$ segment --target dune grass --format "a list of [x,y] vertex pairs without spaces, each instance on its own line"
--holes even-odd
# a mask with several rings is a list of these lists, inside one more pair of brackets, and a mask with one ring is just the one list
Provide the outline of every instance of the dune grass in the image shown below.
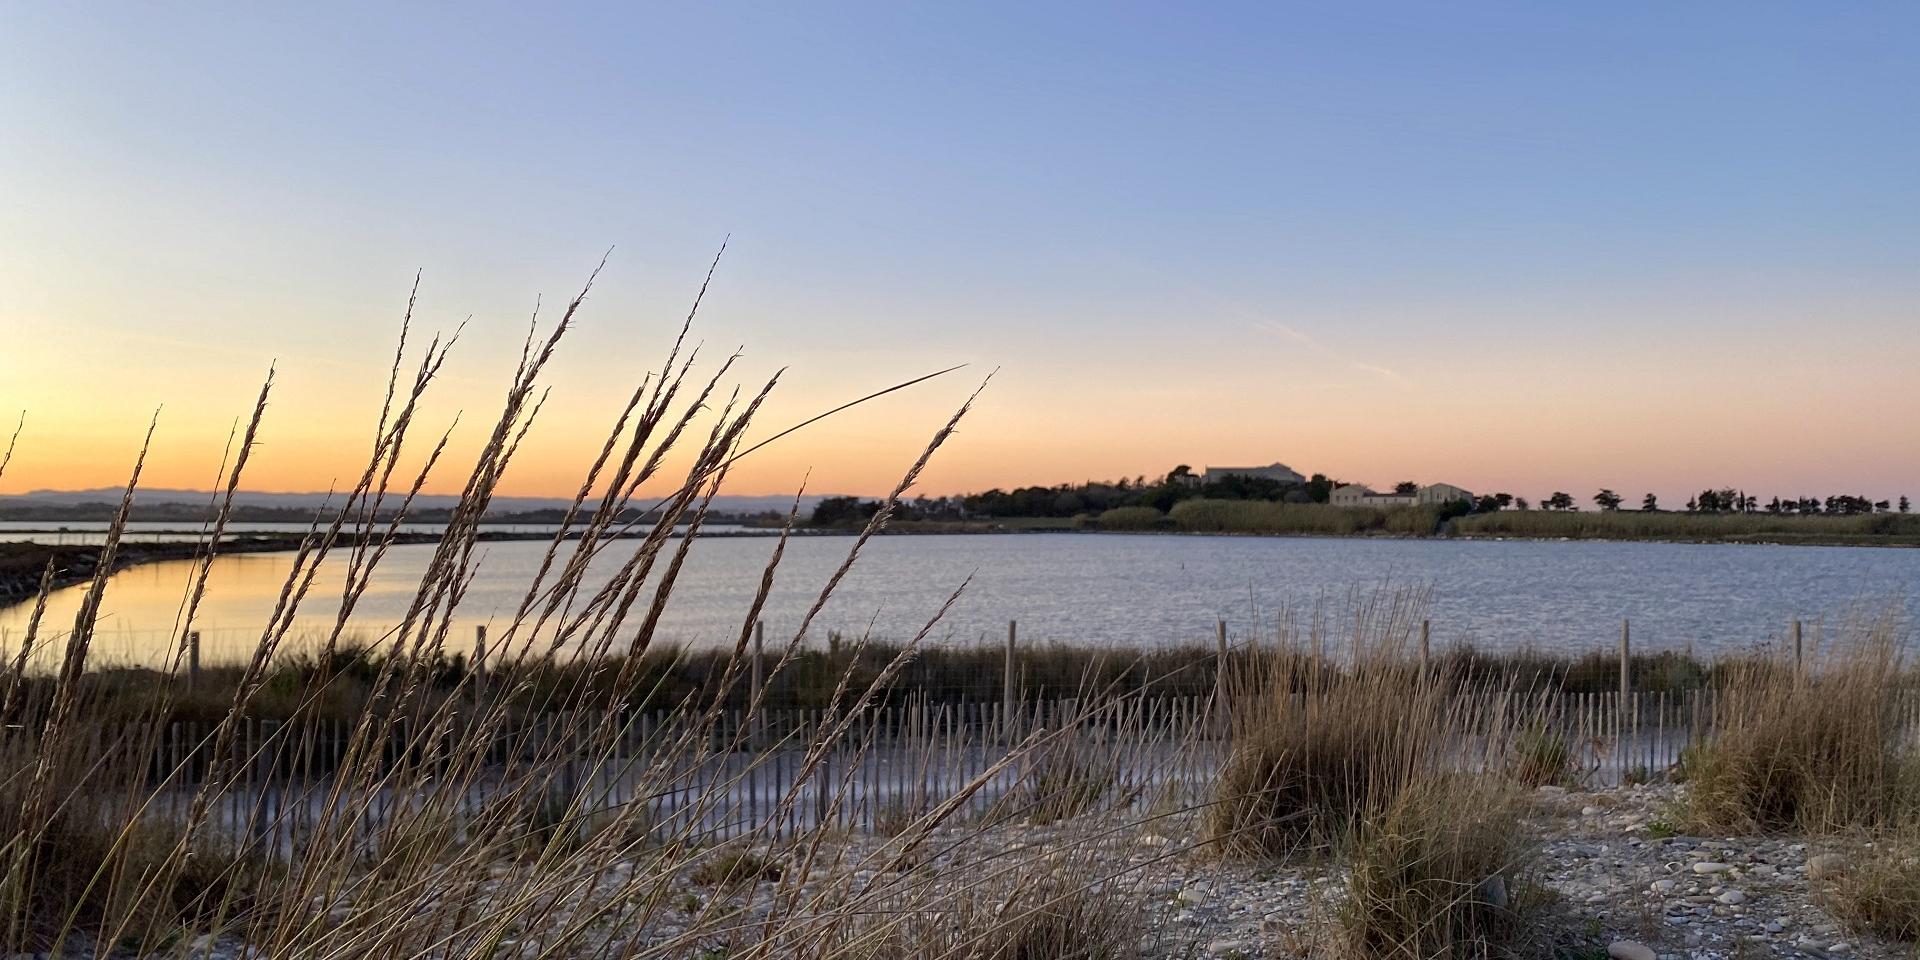
[[1906,680],[1894,625],[1884,620],[1839,638],[1801,668],[1782,659],[1753,659],[1730,666],[1715,692],[1712,740],[1696,750],[1687,763],[1689,816],[1700,828],[1741,831],[1795,829],[1815,834],[1892,825],[1919,815],[1920,786],[1911,746],[1901,734],[1913,687]]
[[1373,623],[1374,639],[1363,658],[1342,668],[1295,654],[1277,653],[1232,678],[1232,751],[1217,777],[1203,823],[1210,850],[1237,859],[1329,859],[1346,872],[1346,892],[1332,912],[1345,955],[1385,960],[1526,955],[1538,943],[1528,901],[1520,895],[1535,844],[1517,825],[1523,792],[1563,770],[1567,754],[1544,750],[1542,700],[1510,688],[1501,696],[1481,696],[1499,679],[1470,677],[1471,662],[1421,665],[1405,645],[1407,608],[1394,608]]
[[1438,959],[1539,956],[1540,935],[1533,925],[1534,895],[1527,880],[1534,852],[1528,839],[1514,827],[1523,807],[1514,785],[1494,779],[1455,775],[1424,778],[1359,823],[1348,851],[1347,892],[1335,911],[1340,931],[1351,956],[1386,960],[1431,960]]

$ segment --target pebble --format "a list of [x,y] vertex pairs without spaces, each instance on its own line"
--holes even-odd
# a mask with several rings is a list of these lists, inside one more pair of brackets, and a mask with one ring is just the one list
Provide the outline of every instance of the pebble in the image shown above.
[[1640,942],[1629,940],[1618,940],[1609,944],[1607,948],[1607,956],[1613,960],[1657,960],[1657,956],[1653,950]]
[[1691,868],[1694,873],[1704,875],[1725,872],[1732,869],[1732,865],[1722,862],[1710,861],[1694,862]]
[[1720,894],[1715,898],[1719,903],[1731,906],[1743,903],[1746,899],[1746,895],[1742,891],[1735,889],[1730,889]]

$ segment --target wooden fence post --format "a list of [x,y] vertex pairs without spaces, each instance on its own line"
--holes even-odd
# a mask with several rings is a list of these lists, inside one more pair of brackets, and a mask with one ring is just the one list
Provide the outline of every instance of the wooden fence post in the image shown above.
[[763,709],[753,709],[752,705],[756,703],[764,704],[764,648],[765,620],[756,620],[750,666],[749,722],[750,726],[748,746],[752,750],[758,750],[763,739],[764,722]]
[[484,693],[487,680],[487,628],[485,624],[477,624],[475,630],[475,647],[471,665],[474,678],[474,690],[477,697]]
[[1017,621],[1009,620],[1005,650],[1003,674],[1003,692],[1002,723],[1007,738],[1010,744],[1016,735],[1015,715],[1017,694],[1016,675]]
[[1229,694],[1230,680],[1229,671],[1227,626],[1223,618],[1216,621],[1217,649],[1215,700],[1223,729],[1229,725],[1230,715]]
[[1803,634],[1802,623],[1799,619],[1794,619],[1791,623],[1790,632],[1793,651],[1796,679],[1802,674],[1804,662],[1803,655]]
[[765,626],[764,620],[756,620],[753,638],[753,646],[750,664],[750,691],[752,696],[759,697],[764,680],[763,673],[763,661]]
[[198,630],[188,632],[188,679],[190,687],[198,684],[201,668],[201,634]]
[[1627,708],[1628,701],[1631,693],[1630,666],[1630,622],[1623,618],[1619,644],[1619,679],[1620,709],[1624,712]]

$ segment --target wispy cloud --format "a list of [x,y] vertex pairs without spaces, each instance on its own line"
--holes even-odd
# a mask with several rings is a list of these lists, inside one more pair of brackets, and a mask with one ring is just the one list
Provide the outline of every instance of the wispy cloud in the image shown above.
[[1256,318],[1249,321],[1255,329],[1309,347],[1325,358],[1352,369],[1393,383],[1403,387],[1414,387],[1414,382],[1396,370],[1380,364],[1354,358],[1321,343],[1310,334],[1282,322],[1264,318]]
[[1316,347],[1321,346],[1311,336],[1286,324],[1275,321],[1263,319],[1257,319],[1252,322],[1255,327],[1269,333],[1304,344]]
[[1402,386],[1413,386],[1412,381],[1393,369],[1380,365],[1359,361],[1351,361],[1350,364],[1353,368],[1391,381]]

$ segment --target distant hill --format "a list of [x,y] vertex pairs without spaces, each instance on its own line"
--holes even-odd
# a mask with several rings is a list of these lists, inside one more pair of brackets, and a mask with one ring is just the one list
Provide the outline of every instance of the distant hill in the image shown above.
[[[113,487],[82,490],[38,490],[16,495],[0,495],[0,521],[85,522],[111,520],[124,491]],[[234,520],[241,522],[307,522],[328,500],[328,494],[241,491],[236,493]],[[133,519],[141,521],[198,521],[204,517],[215,495],[206,491],[170,489],[141,489],[136,492]],[[491,521],[528,523],[555,522],[572,500],[560,498],[494,497],[488,516]],[[784,513],[794,504],[791,496],[745,496],[723,495],[714,498],[712,512],[727,516],[745,516],[771,512]],[[421,495],[415,499],[410,518],[423,522],[442,521],[459,500],[455,495]],[[802,496],[801,513],[804,518],[826,494]],[[636,506],[651,506],[651,498],[636,498]]]

